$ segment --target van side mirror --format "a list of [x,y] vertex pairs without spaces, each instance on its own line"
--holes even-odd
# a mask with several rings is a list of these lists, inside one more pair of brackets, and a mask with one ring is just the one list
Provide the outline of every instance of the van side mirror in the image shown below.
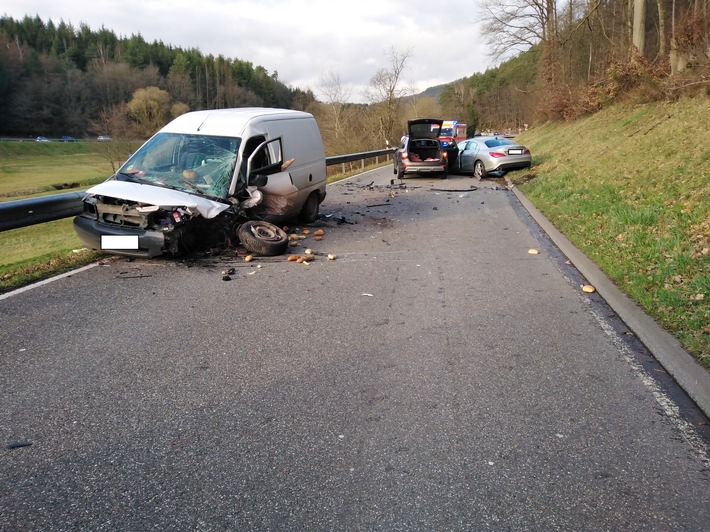
[[262,174],[252,173],[249,177],[248,185],[262,187],[266,185],[268,181],[268,175]]

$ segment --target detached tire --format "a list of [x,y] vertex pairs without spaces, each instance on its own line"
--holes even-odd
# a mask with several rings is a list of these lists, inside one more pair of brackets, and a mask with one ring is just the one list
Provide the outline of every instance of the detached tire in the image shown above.
[[286,233],[280,228],[275,225],[268,222],[257,220],[254,220],[243,223],[237,230],[237,235],[241,243],[249,252],[264,256],[275,256],[283,254],[286,250],[288,246],[288,238]]

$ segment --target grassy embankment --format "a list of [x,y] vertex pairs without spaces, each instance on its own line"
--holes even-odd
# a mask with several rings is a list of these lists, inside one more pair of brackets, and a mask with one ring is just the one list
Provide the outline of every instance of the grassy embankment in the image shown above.
[[710,97],[698,97],[677,102],[608,109],[571,124],[547,124],[520,135],[519,140],[530,148],[534,157],[532,172],[519,172],[509,175],[524,193],[575,245],[586,253],[621,289],[637,302],[667,330],[673,333],[703,366],[710,369],[710,127]]

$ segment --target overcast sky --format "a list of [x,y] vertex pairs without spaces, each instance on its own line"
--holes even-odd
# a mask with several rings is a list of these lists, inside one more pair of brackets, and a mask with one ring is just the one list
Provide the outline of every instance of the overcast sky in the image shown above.
[[140,33],[146,41],[162,40],[165,44],[183,48],[197,48],[205,55],[219,55],[263,66],[269,73],[278,72],[279,79],[288,86],[312,89],[320,98],[319,82],[327,71],[338,74],[352,101],[365,101],[363,91],[379,68],[389,68],[389,50],[411,53],[402,80],[420,92],[431,86],[449,82],[495,66],[489,57],[478,26],[475,0],[406,0],[61,0],[2,0],[3,14],[17,19],[38,15],[45,22],[51,18],[57,24],[61,19],[76,26],[85,22],[93,31],[104,27],[123,37]]

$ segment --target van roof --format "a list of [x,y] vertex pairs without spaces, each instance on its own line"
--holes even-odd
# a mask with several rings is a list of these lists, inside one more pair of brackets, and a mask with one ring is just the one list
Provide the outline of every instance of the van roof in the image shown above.
[[305,112],[286,109],[251,107],[240,108],[205,110],[186,113],[176,118],[160,130],[161,132],[182,133],[200,133],[205,135],[226,136],[234,137],[240,135],[246,125],[251,122],[259,122],[263,120],[283,119],[314,118],[311,114]]

